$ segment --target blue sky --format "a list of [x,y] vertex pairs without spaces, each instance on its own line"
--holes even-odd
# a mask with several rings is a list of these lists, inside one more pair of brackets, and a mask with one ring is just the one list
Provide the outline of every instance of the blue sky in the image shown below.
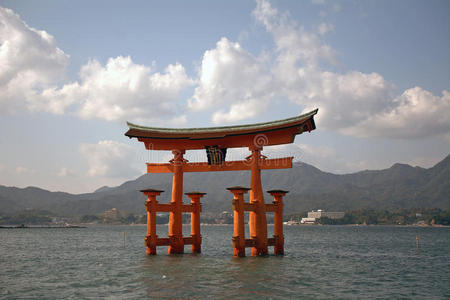
[[[298,136],[294,145],[267,148],[265,153],[270,156],[295,155],[296,159],[312,164],[325,171],[343,173],[386,168],[398,161],[429,168],[450,153],[450,5],[448,1],[205,1],[129,1],[125,3],[117,1],[19,1],[0,1],[0,155],[0,185],[32,186],[78,193],[91,191],[103,185],[115,185],[143,174],[145,161],[163,162],[169,158],[167,153],[147,153],[141,144],[122,135],[127,129],[125,121],[154,126],[176,127],[216,126],[267,121],[289,117],[319,107],[316,132]],[[205,160],[204,153],[194,152],[187,155],[190,160]],[[233,159],[243,158],[248,153],[243,149],[232,152]]]

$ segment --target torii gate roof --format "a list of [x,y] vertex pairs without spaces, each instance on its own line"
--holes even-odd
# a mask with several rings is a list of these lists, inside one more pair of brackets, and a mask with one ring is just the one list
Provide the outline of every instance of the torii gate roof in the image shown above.
[[130,138],[135,137],[140,141],[145,143],[147,149],[153,150],[196,149],[203,149],[207,146],[216,146],[224,148],[249,147],[253,145],[258,146],[264,146],[293,143],[295,135],[316,129],[313,116],[317,114],[318,109],[306,113],[295,117],[269,122],[244,125],[217,127],[195,128],[169,128],[147,127],[134,124],[127,122],[129,130],[124,134]]

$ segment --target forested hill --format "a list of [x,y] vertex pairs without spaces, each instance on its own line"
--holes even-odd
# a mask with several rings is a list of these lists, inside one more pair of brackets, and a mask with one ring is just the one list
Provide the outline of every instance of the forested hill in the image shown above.
[[[314,209],[337,210],[349,210],[361,208],[386,209],[419,208],[450,208],[450,155],[433,167],[428,169],[401,164],[395,164],[388,169],[373,171],[364,171],[352,174],[338,175],[324,172],[310,165],[303,163],[295,163],[292,169],[284,170],[267,170],[262,172],[263,190],[276,189],[290,190],[285,199],[285,212],[299,212]],[[171,194],[171,174],[147,174],[116,187],[103,187],[92,193],[75,195],[61,192],[51,192],[34,187],[20,188],[0,186],[0,214],[12,213],[26,209],[48,210],[60,215],[95,214],[114,207],[120,210],[138,213],[144,212],[144,198],[138,190],[148,187],[166,190],[159,199],[161,202],[168,201]],[[202,200],[204,212],[230,211],[232,195],[225,188],[235,185],[249,186],[250,175],[248,171],[236,172],[188,173],[184,175],[184,192],[199,191],[208,193]],[[265,202],[272,202],[268,194]]]

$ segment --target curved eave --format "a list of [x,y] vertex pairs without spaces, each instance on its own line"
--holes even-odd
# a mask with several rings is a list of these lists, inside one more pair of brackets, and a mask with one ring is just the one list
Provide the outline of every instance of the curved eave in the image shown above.
[[125,134],[127,136],[131,138],[170,139],[187,139],[192,140],[217,139],[229,136],[250,135],[265,132],[300,126],[306,122],[311,121],[310,131],[315,129],[313,116],[318,113],[318,108],[312,111],[295,117],[269,122],[253,124],[234,126],[195,128],[167,128],[147,127],[134,124],[127,122],[129,129]]

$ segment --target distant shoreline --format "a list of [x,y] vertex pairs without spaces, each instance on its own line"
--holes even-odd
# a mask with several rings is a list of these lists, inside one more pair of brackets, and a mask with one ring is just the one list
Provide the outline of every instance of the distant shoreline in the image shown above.
[[[0,229],[66,229],[81,228],[94,227],[99,226],[99,227],[122,226],[134,226],[145,227],[147,224],[105,224],[81,223],[80,225],[60,226],[35,225],[17,226],[0,226]],[[340,224],[336,225],[310,224],[297,224],[293,225],[284,225],[284,227],[309,227],[324,226],[361,227],[381,227],[385,226],[390,227],[396,227],[435,228],[450,228],[450,226],[446,225],[407,225],[385,224],[371,224],[367,225],[357,224]],[[202,223],[201,226],[233,226],[233,224],[222,224],[206,223]],[[168,224],[157,224],[157,226],[168,226]],[[189,226],[191,225],[186,223],[182,226]],[[268,224],[268,226],[273,226],[273,224]]]
[[0,229],[63,229],[82,228],[86,228],[86,226],[75,225],[65,226],[56,226],[36,225],[19,225],[17,226],[0,226]]

